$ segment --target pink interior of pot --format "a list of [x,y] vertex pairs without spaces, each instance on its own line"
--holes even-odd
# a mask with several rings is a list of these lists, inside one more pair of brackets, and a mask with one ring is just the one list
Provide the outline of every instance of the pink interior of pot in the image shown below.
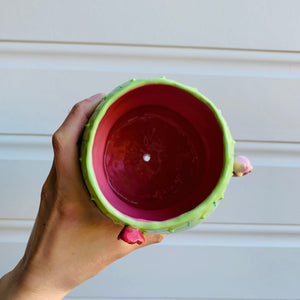
[[217,183],[223,167],[223,132],[213,112],[208,106],[186,91],[173,86],[161,84],[149,84],[134,89],[124,94],[112,104],[99,124],[95,137],[92,153],[93,167],[99,187],[110,204],[122,213],[134,219],[146,221],[162,221],[174,218],[193,209],[206,199]]

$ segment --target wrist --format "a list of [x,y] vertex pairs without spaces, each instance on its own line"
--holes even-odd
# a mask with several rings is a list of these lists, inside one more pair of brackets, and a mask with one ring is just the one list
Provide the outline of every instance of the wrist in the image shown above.
[[36,280],[31,276],[26,273],[22,268],[20,263],[12,271],[3,276],[0,280],[0,290],[1,300],[42,300],[46,299],[53,300],[61,300],[67,294],[56,290],[46,285],[38,284]]

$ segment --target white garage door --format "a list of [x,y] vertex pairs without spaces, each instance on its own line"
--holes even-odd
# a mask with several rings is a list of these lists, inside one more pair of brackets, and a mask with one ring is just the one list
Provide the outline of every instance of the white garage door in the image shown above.
[[80,286],[69,295],[67,299],[157,299],[300,299],[300,203],[299,199],[300,165],[300,2],[287,0],[266,1],[212,0],[151,0],[108,1],[92,0],[8,0],[0,2],[0,212],[0,275],[11,269],[22,255],[38,208],[40,189],[50,167],[52,156],[50,137],[74,103],[97,92],[107,92],[128,79],[163,76],[196,87],[221,109],[230,126],[233,136],[237,142],[236,152],[249,155],[256,170],[244,179],[232,179],[221,205],[204,223],[189,231],[171,235],[161,244],[135,253],[112,265],[101,274]]

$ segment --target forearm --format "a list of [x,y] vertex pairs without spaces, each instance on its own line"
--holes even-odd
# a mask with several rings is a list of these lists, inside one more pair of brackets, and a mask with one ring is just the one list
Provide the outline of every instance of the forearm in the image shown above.
[[53,293],[53,291],[49,292],[45,287],[41,285],[40,287],[34,287],[34,285],[21,270],[20,263],[15,269],[3,276],[0,280],[0,299],[3,300],[42,300],[46,299],[53,300],[59,300],[63,299],[64,295],[60,293]]

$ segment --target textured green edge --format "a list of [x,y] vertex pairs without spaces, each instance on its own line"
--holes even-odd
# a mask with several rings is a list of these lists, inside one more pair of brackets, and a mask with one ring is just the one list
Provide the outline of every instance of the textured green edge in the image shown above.
[[[84,132],[81,148],[81,155],[80,159],[83,177],[93,200],[102,212],[109,217],[116,223],[127,225],[150,232],[157,233],[166,233],[175,232],[187,229],[196,225],[208,217],[217,206],[219,202],[223,197],[227,184],[232,176],[233,169],[234,141],[231,136],[229,129],[220,111],[215,107],[211,101],[204,96],[196,89],[162,77],[160,78],[131,80],[119,86],[106,96],[96,109],[90,119]],[[177,217],[166,221],[156,222],[144,222],[133,219],[121,213],[113,207],[109,203],[99,189],[96,178],[93,171],[92,160],[92,152],[93,142],[98,125],[106,112],[110,105],[122,95],[130,90],[146,84],[162,84],[171,85],[187,91],[192,94],[201,101],[207,104],[214,112],[223,130],[224,148],[224,166],[219,180],[214,190],[202,203],[192,210]]]

